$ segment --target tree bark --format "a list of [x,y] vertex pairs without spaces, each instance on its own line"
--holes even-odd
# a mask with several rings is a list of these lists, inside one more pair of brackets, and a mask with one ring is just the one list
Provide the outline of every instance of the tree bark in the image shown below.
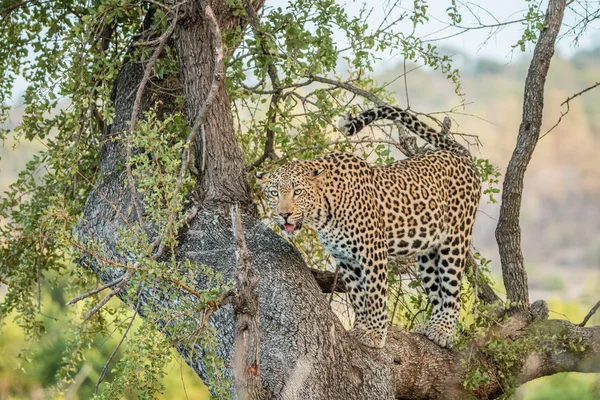
[[[251,201],[250,191],[243,162],[233,126],[233,118],[225,84],[219,84],[207,116],[201,135],[196,143],[197,148],[196,168],[200,173],[198,181],[198,190],[201,200],[205,203],[216,203],[249,205]],[[223,49],[215,48],[213,37],[216,33],[212,27],[213,22],[206,15],[201,1],[189,1],[182,6],[184,15],[179,23],[176,32],[175,45],[180,63],[180,75],[184,89],[187,114],[192,125],[197,119],[197,115],[205,104],[213,82],[213,75],[215,71],[215,52],[220,52],[223,58]],[[213,9],[219,29],[232,29],[242,24],[239,16],[235,18],[225,1],[214,0],[205,2]],[[263,0],[256,0],[250,5],[259,9],[262,5]]]
[[[175,255],[177,262],[190,261],[192,265],[208,265],[229,280],[235,280],[237,268],[237,247],[228,205],[239,203],[249,205],[243,212],[242,223],[248,255],[243,258],[250,262],[256,277],[254,292],[257,296],[260,327],[260,380],[265,397],[271,399],[427,399],[490,398],[502,393],[501,380],[494,362],[474,345],[465,353],[441,348],[423,336],[391,328],[384,350],[366,348],[352,338],[339,321],[297,250],[261,222],[249,202],[249,193],[239,149],[231,128],[231,114],[223,81],[209,113],[203,151],[207,154],[198,184],[203,203],[199,205],[199,212],[180,236]],[[111,282],[128,272],[110,263],[134,264],[131,255],[119,253],[119,235],[138,220],[132,205],[132,197],[121,167],[125,161],[122,135],[127,133],[134,100],[130,94],[136,90],[142,78],[143,68],[139,64],[126,63],[115,80],[113,94],[115,113],[113,123],[105,128],[98,179],[86,202],[82,219],[75,233],[91,250],[82,255],[80,262],[95,272],[103,282]],[[181,78],[185,85],[186,105],[191,122],[209,90],[214,50],[198,6],[190,5],[175,40],[182,64]],[[600,371],[600,327],[582,328],[564,321],[540,321],[539,327],[552,331],[557,328],[569,338],[582,338],[585,351],[573,351],[565,341],[562,354],[525,355],[520,369],[523,381],[547,374],[567,370]],[[229,365],[228,373],[232,376],[237,319],[234,307],[228,303],[211,314],[210,323],[215,329],[219,346],[216,351]],[[178,298],[191,295],[164,281],[159,287],[140,287],[137,299],[122,297],[126,302],[152,308],[170,316]],[[462,386],[464,375],[460,365],[463,359],[477,359],[492,379],[472,392]],[[206,383],[209,371],[201,349],[197,344],[180,342],[175,346],[183,358]],[[497,333],[498,337],[519,340],[532,334],[525,323]],[[221,27],[239,23],[220,2],[214,8]],[[143,93],[142,108],[146,110],[161,93],[153,93],[150,88]],[[195,290],[208,289],[209,281],[198,275],[193,284]],[[169,98],[164,101],[165,112],[169,112]],[[230,392],[234,398],[236,393],[232,385]]]
[[550,0],[548,6],[545,19],[545,28],[540,32],[540,36],[535,48],[533,56],[525,83],[522,122],[520,126],[516,146],[508,166],[504,180],[499,220],[496,230],[496,237],[499,248],[504,282],[509,303],[513,312],[521,312],[529,309],[529,301],[527,279],[521,243],[521,230],[519,224],[524,175],[538,140],[542,121],[544,101],[544,87],[557,36],[560,29],[566,4],[566,0]]

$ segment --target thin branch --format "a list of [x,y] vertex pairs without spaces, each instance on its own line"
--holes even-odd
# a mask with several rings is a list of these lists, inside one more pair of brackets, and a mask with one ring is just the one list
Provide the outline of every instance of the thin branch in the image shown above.
[[600,301],[598,301],[595,305],[589,312],[584,319],[579,325],[580,327],[584,327],[590,319],[596,312],[600,307]]
[[600,86],[600,82],[596,82],[595,84],[569,97],[560,105],[562,106],[566,104],[568,109],[564,112],[561,111],[561,114],[557,122],[547,131],[538,139],[538,141],[540,140],[548,134],[558,126],[561,122],[563,117],[567,115],[569,113],[570,109],[570,101],[588,91]]
[[406,104],[407,104],[406,108],[409,109],[410,109],[409,95],[408,88],[407,78],[406,63],[406,58],[404,58],[403,61],[403,71],[405,91],[406,99]]
[[122,282],[126,275],[124,275],[120,277],[111,282],[107,283],[92,290],[88,292],[81,294],[67,302],[66,305],[71,305],[100,292],[106,289],[114,286],[121,282]]
[[177,14],[165,33],[160,38],[159,43],[148,62],[145,69],[144,74],[138,88],[132,111],[129,132],[127,138],[128,144],[126,147],[126,163],[125,163],[128,182],[131,191],[132,199],[137,216],[138,221],[140,225],[140,229],[144,230],[144,222],[142,214],[142,208],[139,202],[135,181],[133,177],[131,166],[132,148],[132,139],[138,119],[138,116],[144,90],[152,72],[155,64],[163,50],[168,40],[174,31],[178,19]]
[[19,8],[26,6],[31,3],[37,3],[37,1],[21,1],[23,2],[16,3],[0,10],[0,16],[4,18],[7,15]]
[[108,368],[108,366],[114,357],[127,336],[129,331],[131,328],[136,316],[137,316],[142,296],[138,294],[138,299],[137,304],[132,317],[120,340],[109,357],[105,363],[96,383],[94,392],[95,396],[98,392],[99,386],[104,379]]
[[[91,310],[87,312],[83,318],[83,322],[85,322],[107,303],[111,298],[119,293],[127,283],[131,277],[135,272],[135,270],[131,270],[127,272],[127,273],[119,284],[108,294],[95,306]],[[133,266],[135,267],[140,264],[137,263]]]
[[[250,170],[257,168],[268,158],[275,159],[274,142],[275,132],[272,128],[276,122],[278,102],[280,101],[282,92],[281,85],[277,70],[272,58],[268,58],[267,71],[274,90],[267,114],[267,120],[265,123],[265,128],[266,138],[264,150],[262,156],[251,165]],[[244,2],[249,24],[252,26],[255,36],[260,39],[262,53],[267,57],[271,56],[269,50],[266,46],[266,33],[260,29],[259,18],[255,10],[249,0],[245,0]]]
[[[313,80],[331,85],[341,88],[365,98],[378,106],[384,106],[388,104],[372,93],[345,82],[341,82],[320,76],[310,76]],[[400,145],[399,150],[407,156],[412,156],[418,153],[415,138],[405,133],[404,127],[402,125],[399,121],[393,121],[398,130],[399,140]]]

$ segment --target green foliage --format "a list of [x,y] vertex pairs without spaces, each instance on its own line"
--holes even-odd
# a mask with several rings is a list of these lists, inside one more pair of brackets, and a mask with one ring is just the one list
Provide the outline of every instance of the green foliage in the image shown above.
[[528,4],[527,14],[525,16],[525,20],[523,23],[524,27],[522,36],[512,48],[519,48],[523,53],[526,49],[527,43],[535,43],[538,34],[544,27],[544,13],[540,10],[541,2],[531,0],[527,0]]
[[465,360],[461,360],[461,367],[467,370],[465,377],[463,381],[463,387],[470,390],[475,390],[482,385],[490,383],[490,378],[485,368],[480,367],[476,367],[466,368],[468,364]]
[[[551,354],[558,355],[570,351],[578,352],[587,350],[582,344],[582,338],[570,338],[566,332],[550,332],[542,325],[534,323],[527,328],[527,332],[517,338],[504,337],[500,338],[496,336],[493,329],[489,331],[488,327],[492,327],[497,325],[502,326],[503,322],[501,319],[488,317],[494,314],[485,308],[481,314],[485,314],[486,323],[477,325],[475,336],[481,344],[478,349],[486,358],[486,363],[493,365],[497,372],[497,378],[490,377],[487,372],[488,368],[479,360],[469,358],[461,360],[461,367],[464,372],[463,386],[468,389],[475,390],[480,386],[490,383],[492,379],[499,379],[498,383],[502,386],[503,392],[502,398],[513,398],[517,385],[517,379],[523,365],[531,355],[540,355]],[[504,309],[510,309],[510,303],[504,304]]]
[[[0,94],[3,106],[0,121],[5,121],[15,73],[23,75],[29,82],[24,98],[23,122],[12,131],[1,131],[0,137],[42,142],[46,148],[33,158],[2,198],[0,204],[0,276],[10,284],[0,303],[0,323],[10,316],[23,330],[28,342],[19,355],[26,366],[40,350],[35,344],[43,338],[49,320],[40,313],[40,291],[49,283],[57,284],[59,277],[71,277],[59,283],[67,289],[63,296],[73,297],[98,285],[97,277],[77,266],[73,261],[84,252],[102,256],[101,244],[79,243],[72,233],[97,174],[103,126],[111,123],[114,115],[110,94],[115,79],[146,10],[139,2],[107,0],[91,4],[72,2],[30,3],[2,16],[0,35],[11,46],[3,46],[0,52],[0,62],[7,67],[2,71]],[[129,290],[160,283],[173,296],[180,296],[199,273],[213,281],[210,290],[195,293],[192,301],[179,301],[180,309],[168,310],[182,316],[165,324],[165,312],[150,305],[144,306],[145,321],[124,342],[124,356],[119,358],[109,383],[101,386],[101,396],[108,398],[122,397],[133,391],[140,397],[152,398],[165,389],[162,380],[172,346],[181,339],[182,331],[196,332],[195,340],[211,367],[214,387],[230,387],[223,375],[225,368],[217,354],[214,333],[188,315],[192,312],[204,317],[214,307],[217,296],[232,286],[208,269],[190,265],[176,265],[174,259],[158,263],[147,256],[151,253],[147,238],[135,228],[121,235],[120,250],[141,257],[138,273],[130,282]],[[183,213],[194,181],[187,175],[178,180],[181,165],[181,155],[189,129],[187,121],[181,112],[181,100],[176,100],[175,112],[169,115],[156,115],[158,102],[137,125],[135,133],[127,144],[135,148],[130,162],[138,191],[144,196],[146,220],[157,227],[164,246],[171,250],[177,245],[176,234],[183,221]],[[89,354],[86,349],[112,334],[111,322],[122,335],[131,317],[129,307],[121,303],[110,302],[87,322],[64,329],[62,363],[55,365],[56,380],[45,377],[46,382],[59,382],[63,390],[71,383]],[[154,68],[156,79],[178,72],[178,65],[172,50],[168,49]],[[165,30],[170,18],[160,8],[155,14],[150,31],[160,34]],[[102,294],[85,299],[82,309],[63,310],[75,322],[75,315],[88,312],[99,302]],[[146,60],[153,49],[147,46],[138,46],[129,57],[134,60]]]
[[484,186],[483,195],[488,197],[488,203],[497,203],[495,196],[496,194],[500,193],[500,189],[496,187],[499,183],[499,178],[501,174],[497,166],[493,165],[489,160],[475,157],[474,160],[475,165],[478,176],[480,177]]

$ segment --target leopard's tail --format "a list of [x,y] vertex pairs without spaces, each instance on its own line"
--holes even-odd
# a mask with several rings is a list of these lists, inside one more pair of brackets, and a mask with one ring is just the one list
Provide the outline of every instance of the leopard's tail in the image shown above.
[[449,136],[439,132],[422,122],[415,116],[403,109],[391,106],[381,106],[363,112],[354,117],[347,115],[339,120],[338,127],[346,136],[351,136],[356,134],[366,126],[377,120],[385,119],[394,121],[398,121],[406,128],[438,149],[450,151],[463,156],[471,156],[468,150]]

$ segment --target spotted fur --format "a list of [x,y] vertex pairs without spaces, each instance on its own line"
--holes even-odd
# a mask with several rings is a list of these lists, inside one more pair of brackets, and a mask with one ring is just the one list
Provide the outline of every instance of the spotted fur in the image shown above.
[[270,174],[257,173],[257,178],[263,187],[274,218],[288,234],[293,234],[305,224],[317,231],[324,246],[336,260],[356,315],[353,331],[360,341],[371,347],[384,347],[387,328],[387,261],[395,257],[417,254],[423,284],[433,307],[430,321],[420,332],[442,347],[451,345],[460,307],[460,285],[480,194],[480,183],[467,150],[447,136],[438,133],[404,110],[393,107],[381,107],[364,112],[354,118],[343,119],[340,128],[349,135],[355,134],[370,123],[380,119],[398,120],[411,131],[433,144],[439,149],[385,166],[369,166],[365,160],[350,153],[334,152],[315,160],[289,162]]

